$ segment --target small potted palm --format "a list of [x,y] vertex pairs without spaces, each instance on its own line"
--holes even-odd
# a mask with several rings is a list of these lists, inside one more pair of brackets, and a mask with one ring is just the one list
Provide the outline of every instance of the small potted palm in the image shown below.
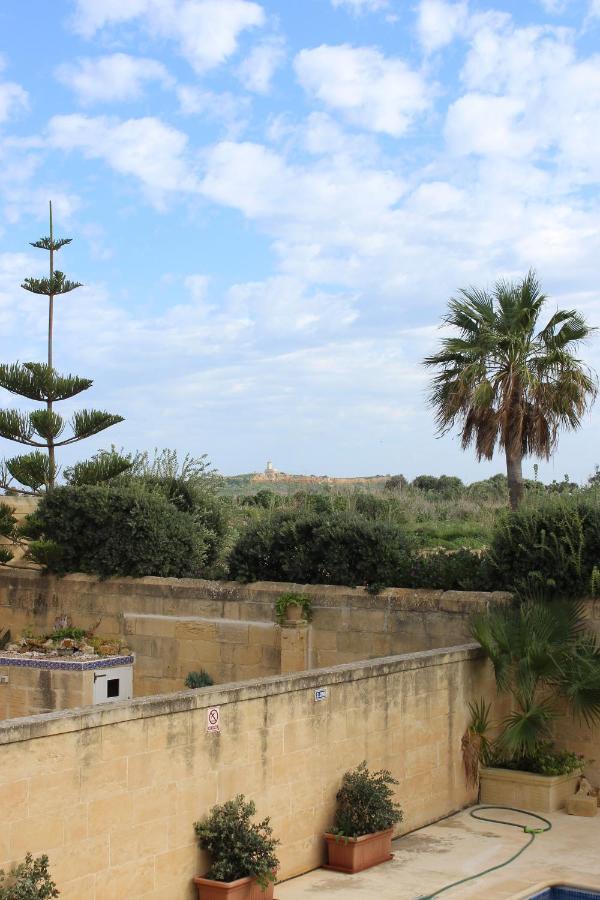
[[352,874],[371,867],[392,858],[391,844],[394,825],[402,821],[402,810],[394,800],[393,786],[399,784],[387,769],[370,773],[364,760],[357,768],[344,774],[341,786],[336,796],[336,810],[334,822],[331,832],[324,834],[328,852],[328,864],[325,868]]
[[255,804],[239,794],[234,799],[213,807],[207,817],[194,825],[200,848],[208,852],[211,860],[210,868],[204,877],[194,877],[194,882],[198,889],[199,900],[272,900],[274,884],[279,863],[274,851],[279,841],[273,837],[269,817],[257,823],[251,821],[256,811]]
[[550,812],[564,807],[569,797],[575,792],[583,763],[581,756],[553,747],[553,722],[567,711],[591,726],[600,722],[600,645],[597,638],[587,627],[583,608],[575,601],[542,600],[524,597],[519,604],[491,609],[476,616],[473,621],[472,632],[493,664],[498,691],[510,697],[510,712],[500,724],[500,734],[492,744],[487,743],[479,758],[480,801]]

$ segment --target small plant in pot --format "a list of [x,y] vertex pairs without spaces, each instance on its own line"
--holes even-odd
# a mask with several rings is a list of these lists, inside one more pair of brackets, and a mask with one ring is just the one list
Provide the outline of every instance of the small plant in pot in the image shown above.
[[387,769],[370,773],[364,760],[356,769],[346,772],[336,798],[336,814],[331,832],[324,834],[328,851],[328,868],[351,874],[364,870],[392,858],[391,846],[393,827],[403,819],[402,809],[394,800],[393,786],[399,784]]
[[255,803],[238,794],[234,799],[213,807],[207,817],[194,825],[200,848],[208,852],[211,860],[210,868],[205,876],[193,878],[198,890],[199,900],[272,900],[274,884],[279,863],[274,851],[279,841],[273,837],[269,817],[257,823],[250,821],[256,812]]
[[275,604],[275,611],[277,619],[280,624],[287,622],[311,621],[312,617],[312,604],[310,598],[294,592],[286,592],[279,597]]

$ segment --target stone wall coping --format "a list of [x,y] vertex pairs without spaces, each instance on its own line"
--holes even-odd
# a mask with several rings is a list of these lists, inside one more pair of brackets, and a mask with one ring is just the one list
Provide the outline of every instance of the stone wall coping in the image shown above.
[[61,584],[82,588],[100,585],[109,593],[111,588],[123,596],[129,590],[134,594],[143,588],[144,596],[152,596],[154,588],[157,596],[176,596],[179,591],[188,593],[196,590],[199,600],[215,600],[223,602],[258,601],[274,602],[281,593],[293,591],[311,598],[316,608],[333,608],[350,605],[354,608],[369,609],[384,609],[390,606],[399,609],[443,609],[448,612],[460,611],[460,606],[468,607],[476,604],[503,602],[512,596],[507,592],[445,591],[440,589],[424,588],[389,587],[374,595],[364,587],[352,587],[336,585],[314,585],[260,581],[245,584],[238,582],[185,578],[167,578],[148,576],[140,578],[116,577],[102,580],[96,576],[79,573],[72,573],[59,578],[30,568],[0,567],[0,585],[10,587],[10,582],[28,582],[32,589],[43,581],[57,591]]
[[478,643],[470,643],[462,645],[355,662],[283,676],[276,676],[166,694],[113,702],[80,708],[0,721],[0,745],[7,744],[130,721],[186,712],[269,697],[286,693],[351,682],[434,666],[452,664],[483,658],[483,651]]

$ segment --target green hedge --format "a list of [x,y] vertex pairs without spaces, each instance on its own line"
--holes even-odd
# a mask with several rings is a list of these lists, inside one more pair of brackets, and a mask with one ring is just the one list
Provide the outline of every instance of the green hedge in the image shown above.
[[519,591],[536,589],[562,596],[585,596],[589,591],[593,568],[600,560],[600,499],[592,494],[587,496],[546,498],[540,505],[525,505],[516,511],[505,515],[495,530],[490,549],[490,558],[498,587]]
[[36,511],[29,519],[25,529],[28,536],[34,538],[30,548],[32,558],[57,574],[84,572],[101,576],[132,576],[194,577],[201,573],[205,555],[205,531],[189,512],[181,511],[159,493],[145,492],[133,486],[84,486],[57,488],[42,498]]
[[304,514],[287,511],[273,514],[249,525],[239,538],[230,555],[229,568],[231,578],[243,581],[265,580],[320,584],[363,585],[376,589],[382,586],[402,583],[410,568],[411,546],[409,539],[397,526],[335,511],[323,516],[310,512]]

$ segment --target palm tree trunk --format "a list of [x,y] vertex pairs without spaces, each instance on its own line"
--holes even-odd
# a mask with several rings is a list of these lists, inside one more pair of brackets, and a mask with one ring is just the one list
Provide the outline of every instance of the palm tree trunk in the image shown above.
[[507,447],[506,450],[506,459],[509,499],[510,505],[513,510],[517,509],[523,498],[524,490],[522,472],[522,457],[520,453]]

